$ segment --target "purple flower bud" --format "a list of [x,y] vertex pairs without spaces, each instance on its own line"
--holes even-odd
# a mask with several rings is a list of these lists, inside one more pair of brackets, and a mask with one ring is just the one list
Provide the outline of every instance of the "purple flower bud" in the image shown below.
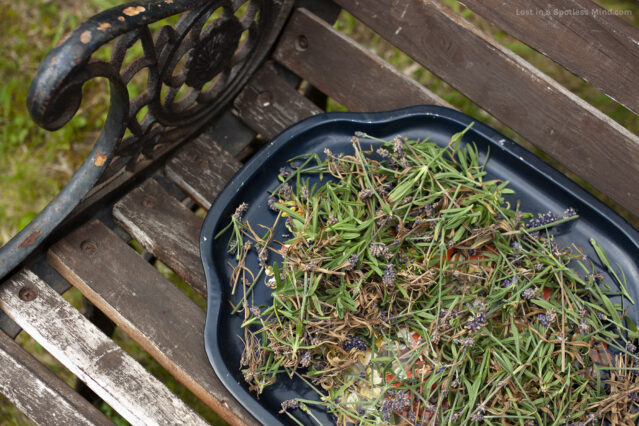
[[288,399],[290,400],[286,400],[281,403],[282,411],[281,409],[280,413],[283,413],[287,411],[287,410],[291,410],[295,409],[299,407],[299,401],[298,401],[294,399]]
[[479,329],[487,324],[485,313],[481,312],[475,315],[468,321],[467,326],[472,332],[479,330]]
[[384,272],[383,281],[384,285],[386,286],[390,286],[394,284],[396,277],[393,264],[388,264],[385,268]]
[[233,218],[237,221],[241,221],[245,212],[246,212],[248,208],[248,204],[244,202],[242,202],[236,209],[236,210],[233,215]]
[[528,300],[535,298],[539,289],[535,286],[532,287],[526,288],[526,289],[522,291],[521,296],[523,299]]
[[342,343],[342,347],[345,351],[349,351],[354,348],[359,351],[366,351],[368,347],[366,343],[362,338],[358,336],[350,335],[345,342]]
[[547,327],[549,326],[549,322],[547,319],[546,315],[542,314],[539,314],[537,318],[540,323],[541,324],[545,327]]
[[576,215],[578,215],[577,214],[576,210],[572,207],[569,207],[564,211],[562,216],[565,218],[572,217]]

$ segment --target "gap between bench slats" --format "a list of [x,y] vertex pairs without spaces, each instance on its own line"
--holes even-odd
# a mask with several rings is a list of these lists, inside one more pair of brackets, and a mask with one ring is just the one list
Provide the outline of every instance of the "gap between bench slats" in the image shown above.
[[435,1],[406,0],[399,6],[391,0],[371,0],[360,8],[358,0],[335,0],[344,8],[418,62],[460,91],[473,101],[568,168],[636,215],[639,215],[639,187],[636,183],[639,176],[639,138],[532,66],[512,52],[495,42],[476,28]]
[[[202,418],[149,373],[139,364],[85,318],[72,306],[32,272],[28,270],[23,270],[4,283],[0,291],[0,307],[34,339],[128,421],[133,424],[206,424]],[[26,303],[18,295],[23,288],[28,288],[35,292],[38,297]]]
[[62,425],[113,425],[111,421],[96,408],[78,394],[46,367],[3,332],[0,331],[0,363],[2,370],[0,377],[0,392],[4,395],[32,420],[38,424],[55,426]]
[[[101,222],[93,220],[68,235],[49,250],[49,263],[85,296],[157,360],[167,370],[205,403],[230,423],[237,424],[253,421],[249,414],[235,401],[215,375],[205,354],[203,333],[205,320],[205,314],[200,308]],[[87,246],[86,239],[91,239],[91,250],[84,250]]]
[[290,19],[273,55],[276,60],[302,77],[350,110],[366,112],[395,109],[420,104],[435,104],[451,107],[448,103],[432,92],[340,33],[318,17],[304,9],[298,9]]
[[124,196],[114,205],[113,212],[114,217],[126,231],[146,249],[159,259],[188,283],[197,292],[202,296],[206,296],[206,285],[203,268],[200,260],[198,242],[202,219],[164,190],[158,182],[151,178]]
[[[639,113],[639,29],[619,18],[610,14],[603,8],[589,0],[554,0],[551,6],[547,0],[461,0],[464,5],[513,36],[556,62],[610,96],[636,113]],[[586,14],[556,13],[563,12],[584,11]]]

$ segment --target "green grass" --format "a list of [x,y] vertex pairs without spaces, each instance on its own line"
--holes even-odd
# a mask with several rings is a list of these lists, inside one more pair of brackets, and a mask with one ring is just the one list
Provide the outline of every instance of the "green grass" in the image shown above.
[[[36,215],[66,183],[90,149],[103,123],[108,99],[104,82],[85,86],[82,111],[70,123],[57,132],[46,132],[33,124],[26,109],[25,100],[30,82],[45,56],[66,33],[92,14],[122,2],[115,0],[72,0],[61,2],[30,0],[15,2],[0,0],[0,20],[3,24],[0,40],[4,50],[0,58],[0,171],[0,245],[4,243]],[[464,112],[496,128],[506,135],[525,145],[519,136],[447,84],[423,68],[347,14],[342,13],[336,27]],[[450,7],[513,51],[633,132],[639,134],[639,118],[600,92],[543,56],[493,26],[452,0],[443,0]],[[180,384],[131,339],[118,330],[114,338],[122,347],[178,395],[214,424],[222,423],[216,415]],[[72,386],[76,378],[23,332],[16,340]],[[32,423],[0,394],[0,424],[24,425]],[[622,18],[639,27],[639,4],[633,1],[597,0],[600,5],[610,9],[631,9],[633,14]],[[187,293],[189,288],[166,267],[158,263],[156,267]],[[126,423],[107,405],[103,403],[99,408],[118,424]],[[78,308],[82,297],[73,290],[64,296]],[[189,294],[198,305],[203,306],[204,300],[193,294]],[[637,226],[638,222],[621,209],[616,208]],[[331,101],[330,108],[338,111],[344,107]],[[106,59],[108,52],[102,52],[99,57]]]

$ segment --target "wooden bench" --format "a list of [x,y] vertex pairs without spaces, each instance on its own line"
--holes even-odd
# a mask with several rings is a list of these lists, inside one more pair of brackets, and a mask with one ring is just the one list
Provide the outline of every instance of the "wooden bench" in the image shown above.
[[[151,355],[180,382],[230,424],[256,423],[229,394],[210,368],[203,345],[205,313],[201,306],[151,265],[158,258],[188,284],[195,295],[205,296],[206,286],[197,246],[203,210],[208,210],[222,188],[259,145],[296,121],[325,110],[325,95],[352,111],[378,111],[419,104],[449,104],[332,27],[341,7],[521,136],[633,215],[639,215],[639,138],[436,0],[394,0],[276,1],[224,1],[222,14],[204,0],[172,0],[116,7],[82,24],[48,57],[35,80],[28,104],[35,119],[46,128],[60,127],[77,112],[83,82],[101,76],[111,80],[111,111],[102,138],[88,159],[86,171],[57,205],[1,251],[0,262],[6,274],[0,284],[0,391],[36,422],[44,424],[109,424],[108,419],[12,340],[23,329],[131,424],[204,424],[204,420],[156,379],[95,325],[59,295],[72,286]],[[639,30],[588,0],[531,1],[463,0],[470,9],[591,84],[633,112],[639,114]],[[129,102],[125,89],[135,72],[147,66],[150,90]],[[128,48],[140,39],[145,51],[124,70],[119,69]],[[110,42],[115,53],[111,62],[87,61],[94,50]],[[173,14],[183,18],[171,28],[160,29],[150,24]],[[588,14],[519,13],[524,10],[543,11],[551,7],[558,10],[585,10]],[[138,121],[138,111],[147,105],[147,119]],[[178,90],[183,83],[195,88],[190,94]],[[136,251],[129,241],[136,240],[144,250]]]

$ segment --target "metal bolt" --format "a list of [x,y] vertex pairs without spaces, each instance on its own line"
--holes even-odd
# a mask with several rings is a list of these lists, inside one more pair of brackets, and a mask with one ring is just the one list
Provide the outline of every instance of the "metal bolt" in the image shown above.
[[308,47],[308,40],[305,35],[300,35],[296,38],[295,44],[295,48],[299,51],[303,51],[307,49]]
[[37,292],[37,291],[31,288],[27,287],[22,287],[24,288],[21,288],[18,294],[20,299],[23,301],[28,302],[32,301],[37,298],[38,293]]
[[266,107],[270,105],[272,101],[272,95],[269,91],[265,91],[263,92],[262,92],[258,95],[257,100],[258,104],[262,107]]
[[149,196],[146,196],[142,201],[142,205],[147,208],[154,208],[156,205],[156,201],[153,197]]
[[91,254],[95,253],[97,249],[97,245],[94,241],[90,240],[86,240],[82,242],[80,246],[81,250],[89,254]]
[[203,168],[204,167],[206,167],[208,162],[207,161],[206,159],[198,156],[194,160],[196,165]]

